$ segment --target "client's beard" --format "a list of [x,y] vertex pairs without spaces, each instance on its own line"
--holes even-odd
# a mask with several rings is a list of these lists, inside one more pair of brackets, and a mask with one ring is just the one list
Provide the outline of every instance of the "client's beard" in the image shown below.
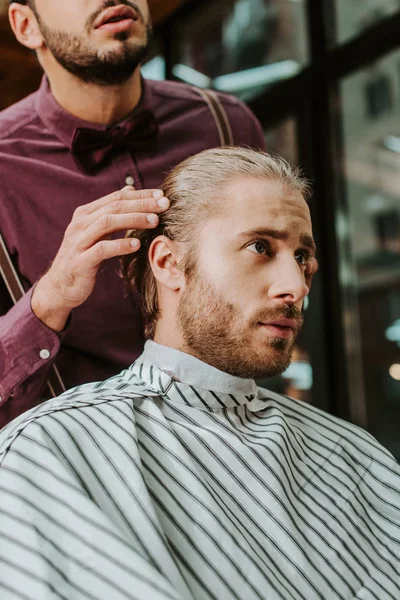
[[[225,300],[221,292],[202,280],[197,274],[193,274],[188,282],[188,286],[181,298],[177,316],[183,342],[182,350],[227,373],[243,378],[261,379],[278,375],[285,371],[291,362],[294,343],[303,323],[303,318],[298,308],[292,305],[284,305],[278,309],[259,315],[251,323],[243,321],[236,307]],[[290,340],[278,337],[272,337],[255,347],[253,339],[255,329],[259,320],[265,322],[280,317],[296,319],[299,326]]]

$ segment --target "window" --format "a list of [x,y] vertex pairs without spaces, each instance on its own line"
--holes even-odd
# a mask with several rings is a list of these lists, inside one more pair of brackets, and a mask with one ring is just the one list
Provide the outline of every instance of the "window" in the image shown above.
[[365,93],[366,105],[366,112],[370,119],[376,119],[384,115],[385,113],[390,112],[393,106],[393,102],[390,77],[384,74],[376,74],[371,80],[366,83]]
[[249,100],[263,90],[298,73],[308,61],[306,38],[305,9],[303,0],[222,0],[198,9],[183,23],[179,24],[174,35],[178,42],[177,56],[173,70],[175,78],[197,85],[235,94],[245,100]]
[[[375,78],[373,116],[385,117],[371,120],[358,109],[363,92],[363,82],[371,75],[368,67],[353,74],[344,80],[341,87],[344,112],[343,117],[343,129],[345,148],[346,188],[348,212],[338,223],[338,237],[342,244],[342,285],[349,291],[344,320],[347,333],[349,369],[355,373],[358,380],[355,392],[364,396],[368,428],[395,454],[400,457],[400,442],[397,428],[393,424],[399,422],[400,416],[400,173],[400,128],[398,114],[400,107],[398,64],[400,52],[395,52],[381,61],[379,67],[384,74],[385,84]],[[398,90],[392,94],[393,111],[387,112],[387,88]],[[355,364],[356,355],[361,356],[361,365]]]
[[347,41],[353,37],[362,33],[382,20],[400,10],[400,4],[399,0],[336,0],[337,23],[338,39],[339,42]]

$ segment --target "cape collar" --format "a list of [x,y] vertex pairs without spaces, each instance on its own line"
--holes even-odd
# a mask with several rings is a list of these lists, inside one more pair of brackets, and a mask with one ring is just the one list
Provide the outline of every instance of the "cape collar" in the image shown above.
[[143,353],[127,371],[128,378],[133,375],[148,389],[172,401],[203,409],[219,409],[237,407],[254,401],[257,397],[257,387],[254,380],[239,378],[220,371],[192,356],[171,348],[164,347],[149,340],[146,345]]

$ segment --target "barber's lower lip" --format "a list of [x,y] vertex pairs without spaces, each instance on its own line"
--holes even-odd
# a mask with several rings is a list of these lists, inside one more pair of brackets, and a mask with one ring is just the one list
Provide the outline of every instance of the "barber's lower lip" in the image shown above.
[[105,31],[115,33],[128,30],[133,24],[138,22],[131,18],[126,18],[122,20],[114,22],[106,23],[96,29],[98,31]]
[[289,338],[293,337],[294,331],[291,327],[288,327],[276,325],[265,324],[259,323],[260,327],[268,334],[272,337],[276,337]]

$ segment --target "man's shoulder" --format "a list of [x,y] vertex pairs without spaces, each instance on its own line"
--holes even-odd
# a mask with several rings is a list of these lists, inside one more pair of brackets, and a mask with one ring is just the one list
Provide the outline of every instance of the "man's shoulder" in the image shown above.
[[[148,85],[151,86],[152,94],[157,97],[169,99],[175,99],[183,105],[191,105],[195,106],[204,104],[204,99],[195,86],[184,83],[167,80],[160,81],[152,80],[147,80]],[[255,119],[255,117],[244,103],[234,96],[213,90],[216,94],[226,110],[236,112],[239,114],[244,114]]]
[[[147,81],[152,93],[154,109],[161,122],[175,120],[179,114],[179,124],[187,131],[191,131],[193,127],[197,129],[195,135],[201,135],[200,130],[205,136],[205,131],[213,131],[213,128],[208,126],[208,122],[204,121],[204,114],[208,115],[205,119],[212,119],[213,107],[207,105],[206,100],[196,87],[187,84],[170,81]],[[258,149],[264,149],[265,145],[264,134],[260,124],[255,116],[247,106],[239,99],[228,94],[214,91],[225,111],[232,131],[234,143],[239,146],[243,144]]]
[[324,445],[326,449],[351,454],[353,458],[358,459],[365,465],[369,464],[373,459],[386,464],[397,464],[391,453],[386,449],[369,433],[361,427],[330,414],[308,403],[283,395],[275,393],[263,388],[259,388],[261,398],[267,399],[275,403],[284,416],[294,429],[305,435],[308,440],[314,440]]
[[26,412],[15,419],[0,431],[0,465],[13,444],[17,444],[20,437],[42,429],[49,430],[60,425],[68,429],[73,426],[74,419],[84,412],[90,416],[90,422],[99,424],[106,419],[108,414],[126,413],[133,401],[158,395],[152,390],[147,388],[146,384],[128,371],[124,371],[120,374],[104,381],[85,384],[71,389],[59,396],[49,400]]
[[32,122],[36,120],[38,116],[36,110],[36,106],[35,99],[38,92],[34,92],[25,98],[0,112],[0,141],[5,140],[11,137],[16,133],[29,126]]

